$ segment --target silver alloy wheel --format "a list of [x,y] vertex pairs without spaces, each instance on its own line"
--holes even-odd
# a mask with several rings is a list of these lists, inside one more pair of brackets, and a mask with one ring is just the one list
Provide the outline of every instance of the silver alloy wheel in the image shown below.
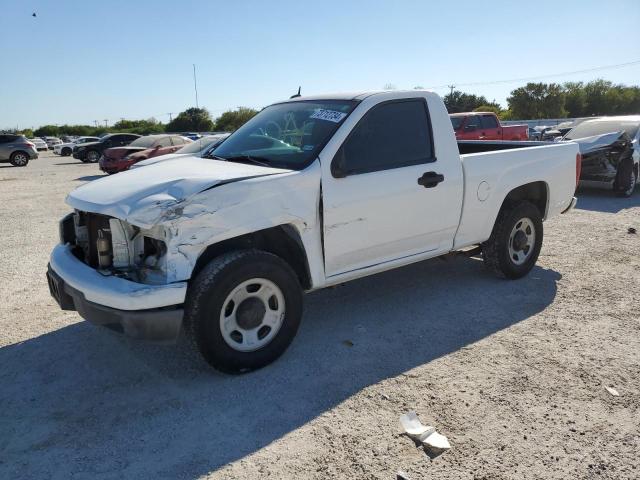
[[533,252],[536,238],[535,226],[530,218],[525,217],[517,221],[512,230],[509,237],[509,246],[508,244],[509,255],[512,262],[517,265],[522,265],[530,257],[532,252]]
[[87,153],[87,160],[90,162],[94,163],[98,161],[99,160],[99,156],[98,152],[92,150]]
[[243,282],[231,291],[224,301],[220,314],[220,327],[221,333],[226,343],[235,350],[243,352],[251,352],[264,347],[275,337],[282,325],[285,315],[285,301],[284,296],[280,288],[270,280],[262,278],[254,278]]
[[28,159],[26,155],[22,153],[16,153],[13,158],[15,165],[19,166],[23,166],[27,164],[28,163]]

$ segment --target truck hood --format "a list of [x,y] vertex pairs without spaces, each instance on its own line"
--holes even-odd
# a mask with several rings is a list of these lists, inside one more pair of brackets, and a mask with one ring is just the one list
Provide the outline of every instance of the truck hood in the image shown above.
[[258,177],[287,173],[291,170],[273,168],[207,159],[191,156],[167,161],[141,168],[126,171],[113,176],[104,177],[81,186],[70,193],[66,199],[67,204],[78,210],[102,214],[122,219],[144,228],[149,228],[159,220],[165,210],[180,203],[201,192],[222,184]]
[[169,154],[165,154],[161,155],[138,162],[130,167],[132,169],[141,167],[146,166],[152,165],[170,160],[174,160],[178,158],[184,158],[193,157],[200,158],[199,155],[194,155],[175,153],[171,153]]

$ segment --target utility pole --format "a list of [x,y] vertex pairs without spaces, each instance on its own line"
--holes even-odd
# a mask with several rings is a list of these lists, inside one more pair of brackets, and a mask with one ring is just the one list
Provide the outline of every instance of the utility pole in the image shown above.
[[94,120],[95,127],[98,128],[98,120]]
[[196,76],[196,66],[197,65],[193,64],[193,70],[194,84],[195,96],[196,104],[196,108],[199,108],[198,99],[197,83]]
[[168,112],[167,114],[169,115],[170,123],[172,122],[172,116],[173,112]]
[[451,90],[450,94],[452,95],[455,88],[455,85],[448,85],[448,86]]
[[108,128],[108,119],[104,119],[105,124],[105,128]]

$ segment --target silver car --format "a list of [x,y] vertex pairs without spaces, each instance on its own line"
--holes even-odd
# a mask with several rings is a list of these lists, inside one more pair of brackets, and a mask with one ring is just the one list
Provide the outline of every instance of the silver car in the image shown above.
[[32,142],[28,141],[26,137],[22,135],[10,134],[0,134],[0,163],[4,163],[8,162],[15,166],[21,167],[26,166],[31,159],[38,158],[38,153],[35,146]]

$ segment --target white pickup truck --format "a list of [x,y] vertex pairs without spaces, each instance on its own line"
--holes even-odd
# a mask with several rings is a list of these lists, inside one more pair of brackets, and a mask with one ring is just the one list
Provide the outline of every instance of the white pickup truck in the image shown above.
[[60,243],[52,252],[47,276],[51,293],[63,309],[76,310],[87,320],[135,337],[159,340],[176,339],[183,328],[210,365],[225,372],[244,372],[264,366],[279,357],[294,338],[302,317],[303,293],[456,251],[475,248],[490,271],[512,280],[527,274],[536,262],[543,240],[543,220],[567,211],[575,205],[574,194],[580,159],[576,143],[532,146],[526,142],[457,142],[444,104],[436,94],[424,91],[393,91],[301,97],[268,106],[228,138],[206,158],[183,157],[88,183],[70,193],[66,201],[75,210],[60,221]]

